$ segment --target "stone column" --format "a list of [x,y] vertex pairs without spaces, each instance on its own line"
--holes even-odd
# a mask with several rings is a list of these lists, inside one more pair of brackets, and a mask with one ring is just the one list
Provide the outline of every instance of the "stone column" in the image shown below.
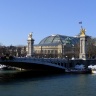
[[33,47],[34,41],[33,37],[32,39],[32,34],[31,32],[28,36],[28,41],[27,39],[28,47],[27,45],[28,49],[27,56],[30,57],[34,56],[33,55],[34,45]]
[[85,34],[85,29],[81,28],[80,37],[80,50],[79,59],[86,60],[87,59],[86,54],[87,51],[86,46],[87,36]]

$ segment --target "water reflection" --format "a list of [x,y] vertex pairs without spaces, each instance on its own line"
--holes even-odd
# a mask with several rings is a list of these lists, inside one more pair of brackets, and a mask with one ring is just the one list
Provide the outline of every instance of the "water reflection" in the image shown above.
[[95,96],[96,94],[93,93],[95,93],[96,81],[96,75],[90,74],[57,74],[45,75],[33,74],[33,72],[29,72],[15,71],[0,71],[0,95],[3,96]]
[[16,73],[17,75],[17,71],[13,71],[9,70],[11,71],[7,70],[9,71],[5,70],[0,70],[0,84],[4,83],[8,83],[14,79],[15,75]]
[[42,77],[47,78],[45,77],[49,78],[47,77],[51,78],[50,77],[61,75],[59,74],[43,74],[45,73],[41,74],[43,73],[37,73],[39,72],[35,73],[37,72],[33,73],[32,71],[25,71],[11,70],[5,70],[7,71],[3,70],[1,71],[0,72],[0,84],[7,84],[5,83],[9,84],[8,83],[16,82],[20,81],[19,82],[21,81],[22,83],[24,79],[24,81],[27,80],[32,80],[36,79],[36,80],[44,78]]

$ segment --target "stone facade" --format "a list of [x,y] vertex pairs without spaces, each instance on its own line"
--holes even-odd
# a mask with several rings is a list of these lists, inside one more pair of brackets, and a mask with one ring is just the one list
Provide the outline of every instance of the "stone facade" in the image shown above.
[[75,47],[75,45],[79,42],[79,38],[75,37],[66,36],[57,34],[58,35],[51,35],[41,40],[39,44],[35,45],[34,46],[34,56],[36,57],[51,58],[66,58],[67,55],[68,58],[72,58],[73,56],[77,57],[76,56],[75,54],[79,54],[77,53],[77,49],[75,50],[76,45]]

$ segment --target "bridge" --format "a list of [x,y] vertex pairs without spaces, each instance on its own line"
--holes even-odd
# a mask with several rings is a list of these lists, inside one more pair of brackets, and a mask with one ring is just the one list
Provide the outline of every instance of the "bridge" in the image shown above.
[[27,57],[23,57],[19,58],[18,56],[18,58],[16,57],[12,59],[6,59],[8,58],[4,59],[0,59],[0,64],[7,65],[8,66],[15,67],[23,69],[35,71],[40,72],[40,71],[43,72],[64,72],[66,68],[67,64],[67,60],[65,59],[51,58],[52,59],[48,58],[37,58]]

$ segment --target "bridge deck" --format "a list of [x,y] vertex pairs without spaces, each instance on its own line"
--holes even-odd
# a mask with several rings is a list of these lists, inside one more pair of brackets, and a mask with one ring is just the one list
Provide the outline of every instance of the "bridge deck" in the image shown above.
[[62,71],[63,70],[64,71],[65,70],[65,66],[66,60],[64,59],[53,59],[41,58],[37,59],[39,58],[15,58],[12,60],[7,59],[5,60],[1,60],[0,58],[0,63],[6,65],[14,67],[17,67],[25,69],[31,69],[35,71],[39,71],[37,70],[42,71]]

